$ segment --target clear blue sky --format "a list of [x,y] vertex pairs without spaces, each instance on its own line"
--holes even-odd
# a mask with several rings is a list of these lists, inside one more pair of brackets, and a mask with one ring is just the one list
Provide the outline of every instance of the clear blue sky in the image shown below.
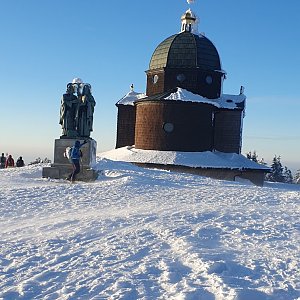
[[[180,30],[180,17],[189,6],[185,0],[143,0],[139,1],[65,0],[40,1],[36,0],[1,1],[0,36],[1,40],[0,55],[1,62],[0,81],[2,86],[0,127],[1,133],[0,152],[10,153],[16,158],[22,154],[26,163],[39,156],[53,158],[54,140],[61,135],[61,129],[58,123],[60,100],[66,89],[66,84],[75,77],[79,77],[92,85],[93,94],[97,102],[94,118],[94,131],[91,136],[98,142],[98,152],[115,148],[117,110],[114,104],[129,91],[130,84],[134,83],[136,92],[144,92],[146,88],[146,76],[144,72],[148,66],[153,51],[161,41]],[[246,116],[244,120],[243,141],[243,154],[254,150],[269,163],[275,155],[281,155],[283,164],[293,169],[300,168],[299,152],[300,148],[300,98],[299,94],[300,76],[300,29],[299,22],[300,0],[279,1],[199,0],[190,7],[200,17],[199,31],[205,33],[218,49],[222,63],[222,68],[228,73],[223,88],[223,93],[238,94],[241,85],[245,86],[247,98]]]

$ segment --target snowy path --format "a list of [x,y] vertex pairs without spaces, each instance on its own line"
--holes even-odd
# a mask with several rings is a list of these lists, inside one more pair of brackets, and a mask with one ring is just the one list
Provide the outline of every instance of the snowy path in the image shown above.
[[20,169],[0,170],[1,181],[0,216],[0,299],[172,299],[229,300],[300,299],[300,223],[299,219],[300,199],[300,186],[272,185],[264,188],[231,182],[219,181],[191,175],[154,170],[147,170],[124,163],[99,160],[98,167],[105,170],[105,175],[94,183],[79,183],[71,185],[57,180],[41,179],[41,166],[31,166]]

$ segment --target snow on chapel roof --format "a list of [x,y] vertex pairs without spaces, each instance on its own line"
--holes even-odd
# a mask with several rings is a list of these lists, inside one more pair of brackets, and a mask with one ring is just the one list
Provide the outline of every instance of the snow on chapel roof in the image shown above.
[[145,163],[167,165],[187,166],[197,168],[237,169],[268,170],[270,168],[252,161],[240,154],[232,153],[225,153],[216,151],[214,152],[209,151],[201,152],[190,152],[168,151],[149,150],[137,149],[133,146],[128,146],[97,154],[101,157],[115,161],[121,161],[135,163]]
[[135,92],[134,90],[133,83],[130,88],[130,92],[129,92],[116,103],[116,105],[120,105],[118,104],[125,105],[134,105],[134,102],[142,98],[146,97],[146,94],[142,93]]
[[[247,97],[243,94],[236,95],[222,94],[219,98],[213,99],[209,99],[197,94],[193,93],[181,88],[177,88],[177,92],[170,93],[166,96],[157,101],[163,100],[182,101],[192,102],[205,103],[215,106],[219,108],[234,109],[239,108],[244,108],[244,104]],[[154,100],[150,98],[152,97],[148,97],[143,93],[137,93],[132,90],[118,101],[116,105],[134,105],[134,103],[138,101]]]
[[238,107],[244,107],[244,103],[247,97],[243,94],[236,95],[222,94],[219,98],[213,99],[209,99],[197,94],[195,94],[186,90],[181,88],[177,88],[177,91],[172,93],[168,96],[163,99],[167,100],[184,101],[194,102],[205,103],[213,105],[219,108],[234,109]]

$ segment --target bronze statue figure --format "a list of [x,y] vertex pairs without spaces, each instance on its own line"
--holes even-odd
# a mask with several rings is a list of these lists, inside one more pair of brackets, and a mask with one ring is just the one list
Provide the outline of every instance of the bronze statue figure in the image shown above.
[[67,86],[67,90],[65,94],[63,96],[61,101],[60,112],[60,120],[59,124],[61,124],[62,128],[62,135],[68,137],[75,137],[77,136],[75,120],[79,101],[78,97],[74,95],[74,87],[71,82]]
[[[82,83],[82,81],[74,82],[67,85],[67,92],[63,95],[61,103],[60,114],[60,124],[62,125],[62,129],[63,133],[62,137],[71,138],[83,137],[84,138],[90,137],[90,134],[93,129],[93,118],[94,108],[96,104],[95,100],[91,93],[91,85],[86,83]],[[73,95],[77,92],[77,96]]]
[[77,122],[77,132],[80,137],[88,137],[90,136],[90,132],[93,131],[93,118],[94,108],[96,104],[94,98],[91,93],[91,86],[88,84],[84,84],[80,98],[78,109]]

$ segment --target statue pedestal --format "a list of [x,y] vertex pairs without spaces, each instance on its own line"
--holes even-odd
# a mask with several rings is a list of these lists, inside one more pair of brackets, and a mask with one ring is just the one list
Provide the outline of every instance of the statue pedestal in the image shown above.
[[[85,139],[80,139],[68,138],[66,139],[63,138],[55,140],[54,153],[54,163],[49,167],[44,167],[42,171],[42,177],[46,178],[61,179],[65,179],[72,173],[73,169],[72,165],[69,161],[65,154],[66,148],[74,145],[76,140],[78,140],[82,143]],[[87,139],[87,143],[80,148],[83,155],[80,162],[81,172],[76,176],[76,180],[81,181],[92,181],[96,180],[98,176],[98,172],[92,168],[96,162],[96,154],[97,144],[95,140],[91,139]]]

